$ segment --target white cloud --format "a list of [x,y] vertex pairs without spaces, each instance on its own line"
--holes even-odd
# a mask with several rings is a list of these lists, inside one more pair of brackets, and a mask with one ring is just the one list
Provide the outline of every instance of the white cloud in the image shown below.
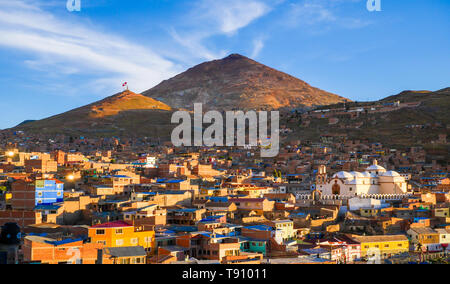
[[359,28],[367,26],[369,22],[355,17],[341,16],[339,11],[342,6],[346,4],[350,4],[360,2],[360,0],[335,0],[331,1],[325,0],[304,0],[290,4],[288,14],[284,21],[287,26],[295,27],[302,26],[306,26],[309,28],[320,25],[323,32],[327,28],[335,26],[339,27],[352,29],[353,28]]
[[[240,30],[252,24],[253,22],[269,13],[273,9],[268,0],[230,0],[226,1],[208,0],[202,0],[198,3],[193,5],[194,9],[186,15],[189,28],[181,27],[176,30],[173,27],[170,32],[173,39],[191,51],[192,54],[203,59],[209,60],[221,58],[229,52],[225,50],[213,51],[205,45],[205,41],[209,38],[219,35],[232,37]],[[274,5],[281,1],[269,1]]]
[[251,55],[251,56],[253,59],[257,58],[264,47],[264,43],[263,39],[259,38],[261,39],[255,39],[253,42],[253,51]]
[[181,71],[174,63],[164,58],[148,48],[135,44],[120,36],[105,32],[87,23],[58,18],[40,8],[35,2],[19,1],[0,0],[1,7],[0,14],[0,46],[23,50],[34,55],[37,59],[24,61],[28,67],[47,69],[59,68],[66,74],[72,74],[80,72],[91,74],[96,77],[95,81],[85,83],[89,85],[95,82],[112,84],[114,86],[104,86],[109,90],[116,89],[124,81],[128,81],[133,90],[140,92],[149,88]]
[[246,27],[255,20],[267,14],[271,9],[267,4],[261,1],[251,0],[231,0],[227,1],[207,0],[203,0],[200,7],[201,7],[198,11],[203,15],[202,17],[215,23],[221,33],[232,35],[240,29]]
[[203,44],[203,40],[210,36],[208,34],[191,32],[187,35],[182,36],[173,28],[168,31],[172,37],[176,42],[192,52],[196,57],[208,60],[212,60],[220,58],[225,56],[227,52],[222,50],[217,52],[209,49]]

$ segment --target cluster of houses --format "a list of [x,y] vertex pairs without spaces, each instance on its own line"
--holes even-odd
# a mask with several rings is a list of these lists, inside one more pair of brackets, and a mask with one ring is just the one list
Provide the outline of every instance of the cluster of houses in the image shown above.
[[258,148],[175,148],[170,145],[142,139],[93,139],[58,136],[51,141],[14,132],[10,137],[3,137],[0,165],[0,263],[151,264],[193,264],[330,263],[423,262],[447,258],[450,244],[450,181],[448,177],[449,166],[433,159],[423,148],[414,147],[404,150],[388,148],[379,143],[342,140],[338,137],[322,137],[322,144],[303,141],[286,142],[276,158],[260,158]]

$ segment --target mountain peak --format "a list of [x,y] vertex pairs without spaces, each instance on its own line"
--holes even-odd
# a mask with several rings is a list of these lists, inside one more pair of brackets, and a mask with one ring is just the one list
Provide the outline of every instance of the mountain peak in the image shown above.
[[249,59],[249,58],[242,55],[240,54],[234,53],[232,54],[231,54],[228,56],[222,59],[223,60],[229,60],[244,59]]
[[239,107],[245,110],[258,109],[298,108],[307,106],[332,104],[342,102],[344,98],[313,87],[299,79],[264,65],[242,55],[234,53],[222,59],[206,62],[193,67],[169,80],[164,81],[156,87],[142,93],[144,95],[160,101],[175,108],[192,108],[194,103],[202,103],[206,109],[229,110]]
[[133,92],[128,90],[124,90],[126,91],[121,92],[97,102],[87,106],[90,107],[90,116],[96,118],[115,115],[122,111],[139,110],[163,110],[170,111],[172,108],[163,103],[151,98]]

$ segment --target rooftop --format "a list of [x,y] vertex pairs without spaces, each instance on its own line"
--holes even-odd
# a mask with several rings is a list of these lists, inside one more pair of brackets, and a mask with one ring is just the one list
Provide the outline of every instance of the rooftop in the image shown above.
[[120,221],[116,221],[114,222],[106,223],[93,226],[91,227],[94,228],[116,228],[127,227],[131,227],[133,226],[127,223],[128,222]]

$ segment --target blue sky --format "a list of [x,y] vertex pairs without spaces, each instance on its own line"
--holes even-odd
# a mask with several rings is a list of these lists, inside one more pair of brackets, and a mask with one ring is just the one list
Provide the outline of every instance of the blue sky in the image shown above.
[[0,73],[2,118],[0,128],[8,128],[28,119],[40,119],[84,105],[121,91],[121,84],[127,80],[132,91],[141,92],[201,62],[224,57],[231,53],[239,53],[304,80],[314,86],[358,101],[375,100],[407,90],[435,90],[450,86],[450,0],[381,0],[382,12],[368,12],[365,0],[101,0],[81,0],[81,12],[69,12],[66,8],[66,0],[0,0]]

